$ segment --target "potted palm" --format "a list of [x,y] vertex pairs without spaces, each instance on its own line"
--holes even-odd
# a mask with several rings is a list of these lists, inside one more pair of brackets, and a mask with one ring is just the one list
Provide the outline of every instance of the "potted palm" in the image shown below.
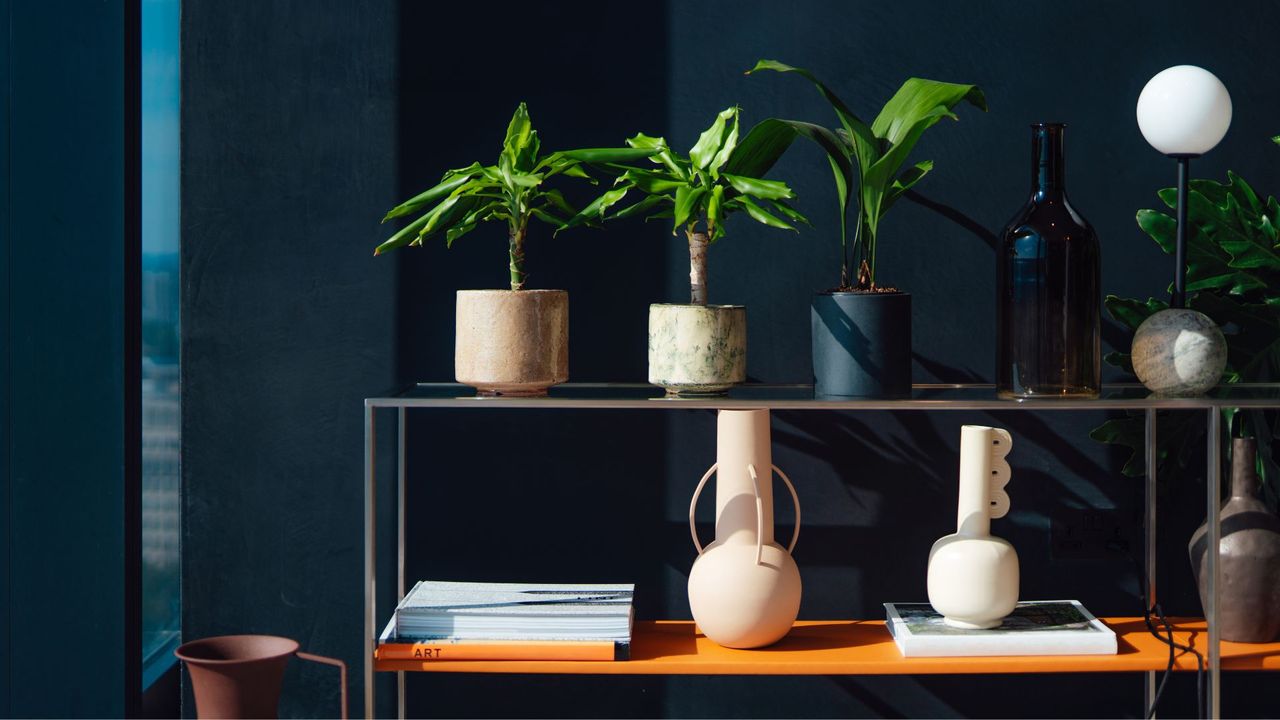
[[634,148],[601,148],[551,152],[544,156],[525,104],[521,102],[510,122],[497,164],[484,166],[477,162],[463,168],[447,171],[438,184],[390,210],[383,221],[414,215],[418,217],[375,248],[375,256],[403,246],[421,246],[426,239],[443,234],[447,246],[486,222],[506,222],[508,233],[507,261],[510,290],[460,290],[457,294],[455,353],[455,375],[458,382],[474,386],[481,395],[545,396],[548,387],[568,380],[568,294],[564,290],[526,290],[525,241],[533,219],[560,227],[577,212],[548,182],[557,176],[591,179],[582,165],[587,162],[626,162],[645,158],[653,151]]
[[[848,397],[899,397],[909,395],[911,384],[911,294],[879,281],[877,270],[878,229],[886,212],[933,168],[932,161],[921,161],[903,170],[904,163],[924,132],[943,118],[958,119],[952,109],[962,101],[986,111],[985,95],[977,86],[909,78],[886,104],[869,126],[857,117],[831,90],[808,71],[771,60],[760,60],[747,74],[766,70],[800,75],[811,82],[834,109],[842,127],[823,133],[802,130],[794,121],[777,121],[778,127],[788,127],[818,143],[826,153],[834,173],[841,218],[841,261],[839,286],[815,294],[811,314],[815,392],[821,395]],[[848,238],[846,218],[856,178],[858,210],[852,241]]]
[[[636,167],[627,164],[595,161],[599,167],[617,174],[616,183],[564,226],[635,216],[672,219],[674,236],[683,231],[690,257],[690,302],[686,304],[657,303],[650,306],[648,342],[649,382],[663,387],[671,394],[720,394],[746,378],[746,313],[743,305],[716,305],[708,303],[707,249],[725,235],[725,220],[738,211],[767,226],[795,231],[791,223],[808,221],[785,201],[795,196],[786,183],[761,178],[786,148],[771,141],[771,135],[753,130],[739,143],[739,108],[722,110],[685,157],[670,149],[663,138],[638,134],[626,142],[632,148],[651,151],[649,158],[654,167]],[[640,200],[609,214],[605,213],[634,193]]]

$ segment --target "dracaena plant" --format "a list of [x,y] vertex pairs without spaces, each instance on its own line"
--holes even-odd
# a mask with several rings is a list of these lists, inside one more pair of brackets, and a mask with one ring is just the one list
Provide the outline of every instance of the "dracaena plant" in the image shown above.
[[[1187,304],[1222,325],[1228,349],[1228,363],[1221,381],[1253,383],[1280,381],[1280,229],[1280,203],[1273,197],[1261,198],[1244,179],[1228,171],[1226,184],[1206,179],[1191,179],[1187,207],[1189,230],[1187,249]],[[1280,428],[1276,413],[1259,409],[1224,409],[1225,426],[1232,435],[1255,437],[1269,502],[1274,507],[1280,499],[1280,489],[1274,481],[1280,474],[1280,458],[1274,451]],[[1204,425],[1196,423],[1196,413],[1160,412],[1157,444],[1159,465],[1175,458],[1178,469],[1186,467]],[[1090,433],[1095,440],[1127,446],[1133,451],[1122,472],[1130,476],[1143,474],[1144,420],[1141,413],[1132,413],[1127,417],[1110,420]],[[1165,301],[1152,298],[1141,300],[1108,295],[1103,303],[1116,321],[1133,331],[1151,315],[1168,307]],[[1176,219],[1168,212],[1146,209],[1137,212],[1137,225],[1168,254],[1175,253]],[[1105,361],[1133,373],[1130,355],[1113,351]],[[1170,211],[1176,211],[1177,189],[1167,187],[1157,194]],[[1170,475],[1161,469],[1157,477]]]
[[[857,117],[839,97],[809,71],[772,60],[761,59],[747,74],[765,70],[798,75],[810,81],[833,108],[841,124],[841,128],[821,133],[813,131],[811,125],[785,121],[796,133],[817,142],[827,154],[834,174],[840,212],[842,257],[840,290],[877,290],[878,233],[881,221],[890,208],[934,167],[932,161],[921,161],[904,170],[903,166],[923,133],[943,118],[959,119],[952,110],[958,103],[967,102],[983,111],[987,109],[984,94],[976,85],[955,84],[910,77],[883,107],[870,126]],[[847,216],[855,179],[857,180],[858,214],[852,241],[848,241]],[[856,284],[850,283],[856,267]]]
[[[673,234],[685,232],[690,254],[691,303],[707,304],[706,246],[725,236],[725,222],[730,215],[742,211],[755,221],[770,227],[795,231],[794,223],[807,223],[806,219],[786,202],[795,196],[784,182],[760,178],[776,161],[787,146],[776,142],[773,132],[752,129],[740,143],[739,108],[733,107],[720,112],[711,126],[703,132],[685,157],[672,150],[663,138],[638,134],[627,141],[629,147],[650,152],[651,167],[638,167],[622,163],[593,160],[593,164],[617,175],[614,186],[593,201],[562,227],[597,223],[602,220],[641,216],[647,219],[668,218],[673,222]],[[608,212],[630,196],[640,198],[624,208]]]
[[595,182],[582,166],[589,162],[626,162],[646,158],[652,151],[634,148],[598,148],[558,151],[543,155],[537,131],[533,129],[526,104],[521,102],[510,121],[497,164],[484,166],[477,162],[463,168],[447,171],[437,185],[402,203],[387,213],[382,221],[419,214],[418,218],[394,234],[375,249],[375,256],[406,245],[421,245],[427,238],[444,233],[447,246],[485,222],[506,222],[508,232],[508,265],[511,290],[522,290],[526,282],[524,244],[531,220],[535,219],[559,227],[576,215],[576,209],[569,204],[558,189],[548,187],[548,181],[557,176],[573,177]]

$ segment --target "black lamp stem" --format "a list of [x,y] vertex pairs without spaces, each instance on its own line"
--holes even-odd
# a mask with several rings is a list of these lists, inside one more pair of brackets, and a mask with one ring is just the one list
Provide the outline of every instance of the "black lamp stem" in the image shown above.
[[1186,282],[1187,224],[1187,202],[1189,178],[1189,156],[1178,156],[1177,206],[1176,210],[1177,224],[1176,228],[1175,271],[1174,288],[1171,299],[1171,308],[1185,308],[1186,292],[1185,288]]

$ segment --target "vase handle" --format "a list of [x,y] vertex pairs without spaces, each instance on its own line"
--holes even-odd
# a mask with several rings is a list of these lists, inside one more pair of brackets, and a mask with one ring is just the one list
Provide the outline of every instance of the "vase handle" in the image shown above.
[[793,534],[787,549],[788,554],[792,553],[798,541],[801,524],[801,510],[797,492],[789,478],[778,466],[772,464],[772,470],[778,474],[782,479],[786,485],[793,501],[793,505],[795,510]]
[[309,661],[325,664],[338,667],[340,671],[340,685],[341,719],[348,720],[347,675],[347,667],[345,662],[339,659],[322,656],[309,653],[299,650],[294,653],[299,659]]
[[718,463],[713,463],[702,477],[696,488],[690,503],[689,512],[689,525],[692,539],[698,554],[700,555],[705,551],[698,538],[695,520],[695,513],[696,507],[700,494],[709,478],[715,473],[718,467]]

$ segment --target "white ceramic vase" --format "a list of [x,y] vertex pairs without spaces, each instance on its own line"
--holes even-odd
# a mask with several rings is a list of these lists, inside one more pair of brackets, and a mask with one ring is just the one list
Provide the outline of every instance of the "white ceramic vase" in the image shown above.
[[1012,446],[1011,435],[1004,429],[967,425],[962,427],[957,522],[957,532],[935,541],[929,556],[927,584],[929,602],[949,625],[969,629],[995,628],[1016,608],[1019,592],[1019,566],[1015,550],[1007,541],[990,535],[990,519],[1003,517],[1009,510],[1010,500],[1003,488],[1010,480],[1011,470],[1005,459]]
[[[689,510],[690,530],[699,554],[689,574],[688,595],[693,617],[700,630],[715,643],[731,648],[754,648],[772,644],[787,634],[797,617],[801,596],[801,577],[791,553],[799,536],[800,508],[795,489],[786,475],[772,464],[769,411],[765,410],[720,410],[717,421],[717,461],[702,478],[694,494]],[[776,471],[786,484],[795,503],[795,528],[787,549],[774,542],[771,471]],[[702,548],[697,536],[694,513],[699,494],[712,474],[716,474],[716,540]]]

